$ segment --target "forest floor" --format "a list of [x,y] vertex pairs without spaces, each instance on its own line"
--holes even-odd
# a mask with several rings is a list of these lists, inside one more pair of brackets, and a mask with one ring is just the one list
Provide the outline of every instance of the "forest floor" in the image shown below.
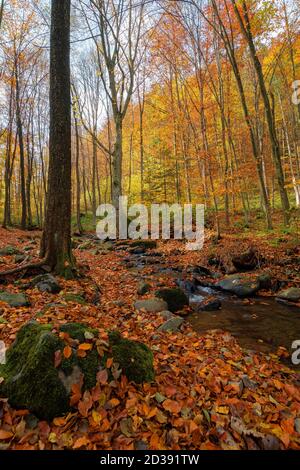
[[[58,294],[41,293],[35,288],[26,290],[31,307],[12,308],[0,303],[0,338],[8,346],[13,342],[20,327],[30,320],[57,325],[69,322],[83,322],[101,331],[117,329],[126,337],[143,342],[153,350],[156,377],[154,383],[139,385],[129,383],[124,375],[110,383],[104,376],[94,389],[79,396],[73,412],[50,423],[38,420],[26,410],[13,410],[5,399],[0,400],[0,449],[87,449],[91,450],[180,449],[300,449],[300,373],[281,360],[290,353],[282,347],[268,353],[242,348],[238,341],[227,331],[215,330],[202,333],[194,330],[188,320],[189,307],[182,313],[188,316],[177,332],[158,332],[158,327],[165,322],[159,314],[135,310],[134,301],[151,297],[160,286],[175,286],[174,271],[189,273],[193,266],[208,266],[212,257],[219,259],[219,265],[213,269],[221,275],[230,271],[231,255],[241,253],[252,245],[259,253],[261,261],[256,273],[271,273],[274,282],[280,280],[282,285],[299,287],[298,241],[286,234],[274,247],[269,238],[250,235],[238,238],[228,233],[218,244],[208,239],[202,252],[185,252],[183,243],[177,241],[159,242],[158,247],[146,254],[153,261],[143,265],[131,263],[130,245],[126,248],[114,246],[105,251],[93,238],[77,238],[74,252],[78,263],[87,275],[75,281],[58,280],[64,289]],[[38,255],[39,233],[0,229],[0,248],[11,245],[35,259]],[[28,279],[11,277],[2,289],[17,293]],[[142,297],[136,293],[141,279],[150,283],[150,291]],[[0,270],[14,267],[14,256],[2,256]],[[67,292],[82,296],[85,302],[67,301],[63,298]],[[158,252],[167,270],[155,265],[153,250]],[[260,294],[266,297],[274,296],[274,292],[266,290]],[[95,300],[96,292],[100,292],[100,298]]]

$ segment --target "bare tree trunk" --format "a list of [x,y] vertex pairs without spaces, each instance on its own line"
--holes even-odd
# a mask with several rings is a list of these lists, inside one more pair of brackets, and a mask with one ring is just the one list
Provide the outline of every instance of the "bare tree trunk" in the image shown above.
[[115,119],[115,127],[116,137],[113,154],[112,165],[112,191],[113,189],[112,196],[112,202],[117,210],[119,203],[119,198],[122,194],[122,163],[123,151],[122,146],[123,132],[122,125],[123,127],[122,116],[117,115]]
[[51,23],[50,68],[50,146],[47,203],[47,209],[41,247],[41,254],[54,272],[67,278],[74,277],[75,262],[71,248],[71,109],[70,76],[70,0],[52,0]]
[[81,218],[80,203],[81,196],[80,175],[79,163],[80,149],[80,143],[79,138],[78,123],[75,111],[73,107],[73,112],[75,127],[76,149],[76,160],[75,164],[76,172],[76,217],[77,229],[80,234],[84,231],[83,230],[81,222]]
[[260,188],[266,220],[267,229],[272,229],[273,227],[272,223],[271,210],[263,175],[262,166],[257,143],[253,128],[245,94],[244,87],[236,58],[235,51],[227,32],[221,17],[215,0],[212,0],[212,5],[218,22],[220,27],[220,33],[236,80],[246,124],[249,132],[253,155],[256,165]]
[[243,19],[235,1],[236,0],[231,0],[243,34],[248,44],[251,58],[257,75],[261,94],[264,104],[269,133],[269,137],[271,142],[273,159],[275,167],[280,196],[285,226],[289,224],[289,211],[290,207],[287,192],[285,186],[284,176],[281,159],[280,148],[276,132],[275,121],[270,102],[263,74],[261,63],[256,52],[256,47],[253,39],[250,21],[248,13],[248,8],[244,0],[242,1],[243,15]]
[[24,151],[23,130],[23,126],[21,114],[20,103],[20,89],[18,67],[17,58],[15,64],[15,69],[16,91],[16,118],[18,137],[19,142],[20,160],[20,171],[21,193],[21,203],[22,207],[21,224],[21,229],[26,229],[27,208],[26,199],[25,171],[25,158]]

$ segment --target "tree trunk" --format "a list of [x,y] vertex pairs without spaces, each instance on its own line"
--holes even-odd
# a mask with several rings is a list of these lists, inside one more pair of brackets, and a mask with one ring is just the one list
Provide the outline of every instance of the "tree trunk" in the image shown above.
[[81,195],[80,174],[79,162],[80,150],[80,142],[79,138],[78,121],[76,115],[75,109],[73,109],[73,113],[75,126],[76,150],[76,161],[75,165],[76,169],[76,215],[77,229],[80,234],[84,231],[83,230],[81,222],[81,216],[80,205]]
[[44,229],[41,246],[41,254],[45,259],[52,271],[67,278],[74,277],[75,261],[72,254],[71,245],[71,107],[70,84],[70,0],[52,0],[51,24],[50,59],[50,130],[49,163],[47,206]]
[[116,133],[116,137],[114,149],[113,153],[112,168],[112,176],[113,180],[112,189],[112,203],[118,211],[119,203],[119,198],[122,194],[122,135],[123,131],[122,126],[122,117],[117,115],[115,121]]
[[24,143],[23,136],[23,126],[21,114],[20,103],[20,92],[19,79],[17,59],[16,58],[15,69],[16,91],[16,119],[18,138],[19,142],[20,160],[21,199],[22,212],[21,219],[21,228],[26,229],[27,208],[26,199],[25,169]]
[[289,221],[289,211],[290,207],[287,192],[285,186],[284,176],[281,159],[279,142],[278,141],[275,124],[275,120],[267,90],[261,64],[256,52],[256,48],[252,34],[250,20],[248,12],[248,8],[244,0],[242,1],[243,15],[243,19],[236,4],[235,0],[232,0],[233,6],[242,31],[248,45],[251,57],[257,76],[260,90],[264,105],[270,140],[271,142],[273,159],[275,167],[277,181],[279,189],[284,220],[285,225],[288,225]]

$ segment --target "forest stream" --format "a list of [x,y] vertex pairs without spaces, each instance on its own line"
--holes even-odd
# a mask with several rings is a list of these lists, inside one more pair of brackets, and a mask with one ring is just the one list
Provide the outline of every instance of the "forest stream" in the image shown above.
[[[185,289],[191,305],[203,302],[206,298],[213,297],[219,299],[222,305],[219,310],[212,311],[194,312],[187,316],[187,320],[195,331],[202,333],[212,330],[228,331],[237,339],[241,346],[247,349],[268,353],[276,352],[280,346],[292,353],[291,347],[296,338],[300,337],[300,309],[296,306],[277,302],[274,297],[257,297],[246,299],[240,299],[233,295],[225,293],[213,288],[197,286],[196,291],[192,293]],[[175,267],[171,268],[157,262],[151,275],[155,277],[164,274],[177,280],[178,285],[184,288],[185,276]],[[143,256],[139,256],[139,260],[132,269],[133,273],[144,269]],[[282,360],[291,367],[290,356]],[[299,369],[300,367],[293,366],[293,368]]]
[[222,307],[219,311],[196,313],[191,314],[188,319],[195,330],[199,332],[203,332],[213,329],[219,329],[228,331],[237,338],[239,342],[243,347],[264,352],[276,351],[281,345],[289,351],[298,331],[300,339],[300,313],[299,308],[279,303],[272,298],[259,297],[249,300],[243,300],[218,292],[209,288],[201,288],[198,293],[191,295],[190,300],[194,302],[201,302],[206,296],[214,294],[218,296],[222,302]]

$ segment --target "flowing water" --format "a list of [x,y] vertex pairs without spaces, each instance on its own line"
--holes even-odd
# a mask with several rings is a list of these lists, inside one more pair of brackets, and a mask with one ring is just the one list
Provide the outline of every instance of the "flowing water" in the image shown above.
[[214,290],[205,288],[200,290],[196,294],[190,295],[190,302],[201,302],[209,295],[216,295],[222,302],[222,307],[219,311],[195,313],[191,314],[188,319],[192,326],[196,331],[203,332],[214,329],[229,331],[239,342],[245,348],[257,350],[264,352],[276,351],[280,345],[291,351],[292,343],[296,340],[300,340],[300,309],[297,307],[289,306],[279,303],[273,298],[257,298],[249,300],[237,299],[231,296],[217,292]]
[[[280,346],[285,347],[291,354],[292,350],[292,345],[295,340],[300,340],[300,309],[291,305],[286,305],[279,303],[272,297],[264,297],[244,300],[208,287],[197,287],[195,292],[191,294],[187,292],[191,304],[201,302],[211,295],[220,299],[222,303],[222,307],[219,311],[207,312],[193,313],[186,318],[195,330],[201,333],[211,330],[221,330],[230,332],[238,341],[242,347],[267,353],[272,352],[276,352]],[[178,279],[179,287],[184,279],[177,269],[171,268],[161,264],[156,264],[152,276],[166,274],[171,277]],[[143,261],[143,257],[139,257],[140,263],[136,263],[133,272],[141,272],[145,266]],[[294,367],[289,356],[286,360],[288,365]]]

